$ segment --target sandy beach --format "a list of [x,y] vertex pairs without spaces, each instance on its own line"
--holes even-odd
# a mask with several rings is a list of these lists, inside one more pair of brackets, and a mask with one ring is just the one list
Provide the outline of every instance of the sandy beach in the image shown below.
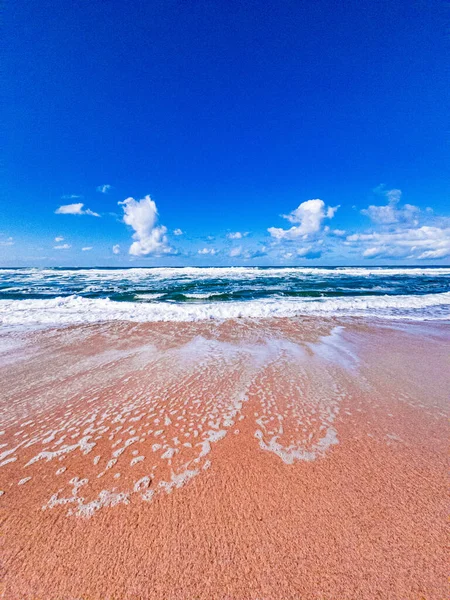
[[449,571],[450,309],[450,211],[448,173],[448,55],[449,23],[438,6],[404,0],[383,2],[186,0],[57,2],[43,0],[2,4],[2,142],[0,202],[0,600],[450,600]]
[[450,329],[446,323],[403,323],[348,319],[305,318],[135,324],[118,322],[31,331],[4,331],[0,356],[1,422],[0,453],[2,553],[0,597],[13,600],[229,599],[246,600],[443,599],[447,597],[445,539]]

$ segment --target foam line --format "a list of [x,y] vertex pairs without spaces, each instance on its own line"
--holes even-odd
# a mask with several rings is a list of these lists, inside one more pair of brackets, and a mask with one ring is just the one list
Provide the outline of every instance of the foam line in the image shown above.
[[435,319],[450,319],[450,291],[436,294],[394,296],[390,295],[382,296],[327,298],[261,299],[228,303],[217,303],[179,304],[159,302],[148,304],[129,302],[118,302],[103,298],[90,299],[74,295],[52,299],[0,300],[0,322],[4,325],[59,325],[125,320],[135,322],[182,321],[196,321],[208,319],[292,317],[301,315],[346,316],[372,316],[384,318]]

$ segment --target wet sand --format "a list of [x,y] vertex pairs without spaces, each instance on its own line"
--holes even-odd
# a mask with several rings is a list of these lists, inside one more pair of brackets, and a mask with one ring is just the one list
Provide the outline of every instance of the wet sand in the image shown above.
[[2,533],[2,598],[15,599],[265,599],[443,599],[448,597],[445,556],[446,481],[448,424],[450,326],[446,324],[415,324],[307,319],[145,324],[114,323],[30,332],[6,332],[0,340],[0,378],[1,400],[0,473]]

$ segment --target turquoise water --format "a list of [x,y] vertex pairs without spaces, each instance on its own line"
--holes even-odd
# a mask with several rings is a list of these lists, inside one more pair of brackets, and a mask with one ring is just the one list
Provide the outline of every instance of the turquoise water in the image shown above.
[[275,297],[320,297],[401,295],[438,293],[450,291],[450,268],[342,268],[300,268],[209,268],[99,269],[0,269],[0,299],[52,298],[77,295],[87,298],[109,298],[116,301],[158,302],[200,302],[205,299],[214,302],[225,302]]
[[381,316],[412,316],[416,318],[446,318],[450,308],[450,267],[346,267],[324,268],[291,267],[281,268],[244,267],[186,268],[77,269],[58,268],[46,269],[0,269],[0,318],[5,323],[17,322],[46,321],[52,313],[56,321],[67,322],[69,312],[75,321],[96,320],[115,318],[138,320],[191,320],[199,318],[223,318],[239,316],[289,316],[302,313],[359,314],[364,312]]

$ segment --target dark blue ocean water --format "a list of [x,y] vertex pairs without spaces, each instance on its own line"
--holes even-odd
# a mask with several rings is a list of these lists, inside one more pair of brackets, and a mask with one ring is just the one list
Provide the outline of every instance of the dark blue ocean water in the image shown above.
[[446,317],[450,306],[450,267],[351,267],[317,268],[297,267],[275,268],[247,267],[187,268],[76,269],[59,268],[47,269],[0,269],[0,319],[7,323],[55,320],[63,322],[101,320],[102,312],[105,319],[122,318],[141,321],[152,320],[189,320],[204,318],[287,316],[304,313],[355,314],[367,313],[383,316]]

